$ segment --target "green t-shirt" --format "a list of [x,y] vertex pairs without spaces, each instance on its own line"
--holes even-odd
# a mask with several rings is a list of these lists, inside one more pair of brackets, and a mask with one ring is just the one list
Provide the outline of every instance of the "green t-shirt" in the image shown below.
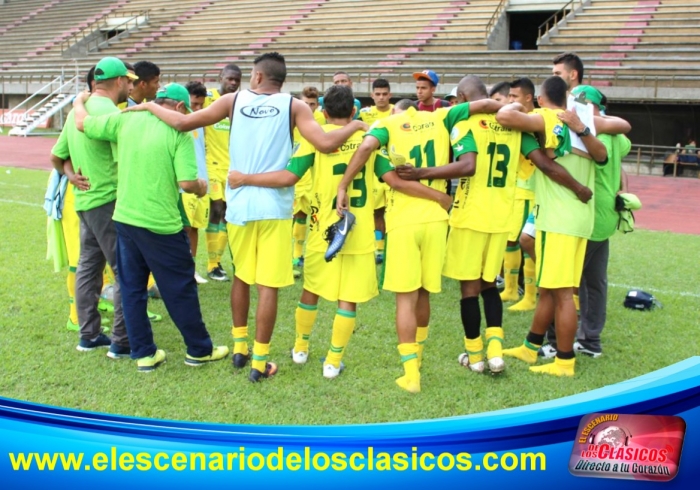
[[[585,204],[580,201],[572,191],[562,186],[545,176],[542,171],[536,168],[534,176],[536,189],[535,196],[536,207],[535,212],[537,231],[553,232],[561,234],[580,237],[588,239],[592,234],[595,216],[596,195]],[[595,185],[596,165],[592,160],[571,153],[564,156],[556,158],[557,162],[567,170],[577,181],[593,190]]]
[[601,134],[597,137],[606,147],[608,155],[607,165],[601,166],[596,166],[594,195],[595,199],[595,221],[593,230],[590,240],[595,241],[603,241],[611,237],[616,231],[619,216],[615,209],[615,198],[620,188],[621,176],[621,161],[629,152],[631,148],[631,141],[625,135],[613,135]]
[[[90,139],[76,129],[73,110],[68,115],[66,122],[59,138],[52,150],[52,154],[64,160],[70,158],[76,172],[80,169],[81,173],[90,180],[90,189],[83,191],[74,188],[76,211],[87,211],[114,201],[117,197],[117,166],[113,153],[113,146],[109,142]],[[86,103],[86,109],[91,116],[98,116],[120,112],[110,98],[99,96],[91,96]]]
[[113,217],[115,221],[147,229],[156,234],[175,234],[182,230],[182,221],[178,208],[180,181],[197,180],[197,168],[193,136],[188,132],[178,132],[148,112],[120,113],[98,117],[86,117],[84,124],[85,134],[92,138],[118,143],[119,179],[116,208]]

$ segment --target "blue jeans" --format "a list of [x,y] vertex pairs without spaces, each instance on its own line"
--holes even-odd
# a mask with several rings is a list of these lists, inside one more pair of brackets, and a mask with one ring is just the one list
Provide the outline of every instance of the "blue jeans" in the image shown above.
[[153,355],[157,350],[147,312],[147,286],[149,273],[152,272],[170,316],[182,335],[187,348],[187,354],[194,357],[201,357],[210,355],[212,351],[212,342],[202,318],[196,282],[194,278],[194,265],[186,233],[182,231],[173,235],[160,235],[143,228],[115,222],[117,233],[117,263],[122,297],[123,311],[133,360]]

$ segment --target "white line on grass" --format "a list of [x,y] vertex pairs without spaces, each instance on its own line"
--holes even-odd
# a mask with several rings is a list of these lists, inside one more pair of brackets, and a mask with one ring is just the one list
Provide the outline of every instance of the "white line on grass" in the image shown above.
[[654,288],[641,288],[629,285],[621,284],[617,284],[609,283],[609,286],[618,288],[631,289],[640,289],[652,292],[664,294],[683,296],[690,297],[700,298],[700,294],[692,292],[681,292],[671,291]]
[[0,181],[1,186],[2,185],[6,185],[18,187],[25,188],[29,188],[32,186],[27,185],[11,183],[4,182]]
[[40,204],[14,200],[2,199],[0,197],[0,202],[14,204],[27,205],[25,206],[38,207],[42,208],[44,207]]

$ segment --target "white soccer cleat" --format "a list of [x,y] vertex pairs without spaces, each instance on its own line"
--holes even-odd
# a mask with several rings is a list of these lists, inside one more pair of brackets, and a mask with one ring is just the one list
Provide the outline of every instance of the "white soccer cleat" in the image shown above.
[[327,363],[324,363],[323,368],[323,374],[324,378],[329,379],[333,379],[339,376],[342,371],[343,371],[345,367],[341,361],[340,366],[337,368],[331,364]]
[[488,363],[489,369],[492,374],[495,374],[503,372],[505,368],[505,363],[502,357],[493,357],[495,358],[488,359]]
[[469,368],[472,372],[482,373],[485,366],[483,360],[476,363],[470,363],[468,353],[465,352],[459,355],[458,360],[459,364],[466,368]]
[[292,350],[292,358],[294,363],[297,364],[301,365],[306,363],[308,359],[308,352],[303,351],[297,352],[293,349]]
[[204,279],[199,273],[195,271],[194,276],[195,280],[197,283],[198,284],[203,284],[208,283],[208,280]]

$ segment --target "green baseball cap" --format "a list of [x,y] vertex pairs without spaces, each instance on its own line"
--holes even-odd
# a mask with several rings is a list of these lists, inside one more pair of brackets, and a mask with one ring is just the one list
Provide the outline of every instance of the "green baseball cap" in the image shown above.
[[190,95],[187,89],[183,86],[179,84],[175,83],[171,83],[160,88],[156,94],[156,99],[161,98],[166,98],[174,100],[179,102],[183,102],[187,110],[191,113],[190,100]]
[[572,89],[572,95],[576,96],[583,95],[587,101],[595,105],[601,111],[605,112],[605,107],[602,103],[603,95],[598,89],[592,86],[588,85],[580,85]]
[[98,62],[95,68],[95,80],[102,81],[125,76],[133,80],[137,80],[139,78],[134,74],[129,72],[126,66],[120,59],[113,57],[105,57]]

